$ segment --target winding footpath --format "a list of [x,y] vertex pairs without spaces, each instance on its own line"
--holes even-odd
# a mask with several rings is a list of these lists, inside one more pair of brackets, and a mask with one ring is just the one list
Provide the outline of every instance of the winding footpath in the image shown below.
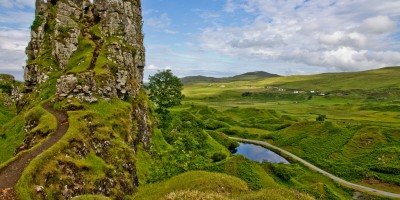
[[55,144],[62,138],[69,128],[68,117],[66,112],[57,111],[53,109],[50,103],[45,103],[42,107],[45,109],[57,118],[57,126],[56,131],[47,138],[42,144],[27,152],[20,154],[16,159],[0,170],[0,199],[13,199],[14,193],[13,189],[16,184],[20,178],[23,172],[32,160],[38,156],[43,152],[48,149]]
[[367,187],[349,182],[336,176],[325,171],[306,161],[299,157],[285,150],[275,146],[269,143],[261,141],[230,137],[230,138],[238,141],[256,144],[270,148],[272,150],[276,150],[302,163],[312,169],[321,173],[322,174],[339,183],[350,188],[363,192],[371,193],[392,198],[396,198],[400,199],[400,194],[392,193]]

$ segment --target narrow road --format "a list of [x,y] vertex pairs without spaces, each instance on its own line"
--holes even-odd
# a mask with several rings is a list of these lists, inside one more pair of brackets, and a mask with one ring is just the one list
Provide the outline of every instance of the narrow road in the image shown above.
[[43,152],[58,142],[67,131],[69,127],[68,118],[67,114],[65,112],[61,112],[54,110],[50,104],[48,103],[43,105],[44,110],[45,109],[57,118],[57,127],[56,132],[52,134],[39,146],[31,150],[31,151],[20,154],[17,159],[10,163],[5,167],[0,170],[0,199],[7,199],[6,197],[13,193],[13,188],[20,178],[23,172],[30,162],[32,160],[38,156]]
[[371,193],[380,195],[393,198],[399,198],[400,200],[400,194],[392,193],[375,189],[360,185],[352,183],[340,178],[321,169],[308,162],[293,154],[285,150],[270,144],[266,142],[256,140],[252,140],[239,138],[229,137],[232,139],[240,141],[249,143],[256,144],[270,148],[272,150],[276,150],[286,155],[291,157],[296,160],[302,163],[312,169],[319,172],[324,175],[343,185],[356,190],[363,192]]

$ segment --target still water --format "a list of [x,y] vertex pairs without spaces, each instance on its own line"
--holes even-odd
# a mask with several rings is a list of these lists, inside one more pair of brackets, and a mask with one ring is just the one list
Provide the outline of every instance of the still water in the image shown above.
[[258,162],[282,163],[286,164],[290,164],[287,160],[274,152],[264,147],[252,144],[244,143],[239,143],[239,147],[236,148],[236,152],[235,155],[239,154],[244,156],[250,159],[251,160]]

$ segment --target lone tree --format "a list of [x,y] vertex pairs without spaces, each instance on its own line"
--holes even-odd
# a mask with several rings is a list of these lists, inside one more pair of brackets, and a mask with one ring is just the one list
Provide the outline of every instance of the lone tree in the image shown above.
[[161,114],[168,112],[167,108],[181,104],[181,101],[184,97],[181,92],[183,88],[183,84],[181,83],[180,79],[172,74],[171,70],[163,70],[165,71],[160,71],[153,76],[149,76],[149,84],[148,88],[150,92],[150,98],[158,107],[156,111]]

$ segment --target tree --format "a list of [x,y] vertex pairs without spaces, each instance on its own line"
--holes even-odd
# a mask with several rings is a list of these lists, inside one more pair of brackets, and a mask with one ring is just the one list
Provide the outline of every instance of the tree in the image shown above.
[[164,71],[160,71],[153,76],[149,76],[149,84],[148,88],[150,93],[149,95],[151,100],[158,106],[157,111],[159,113],[163,113],[167,112],[167,108],[181,104],[181,101],[184,97],[181,92],[183,88],[183,84],[181,83],[180,79],[172,74],[171,70],[166,70]]

